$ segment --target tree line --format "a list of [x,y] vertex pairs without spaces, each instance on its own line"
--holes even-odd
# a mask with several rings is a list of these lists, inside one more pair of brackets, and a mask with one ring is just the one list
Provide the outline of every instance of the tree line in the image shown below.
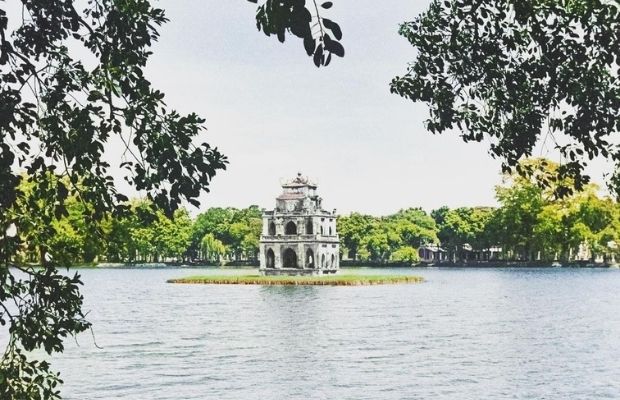
[[418,261],[418,252],[413,250],[424,245],[433,245],[445,250],[447,261],[458,262],[482,259],[481,254],[493,250],[496,258],[511,261],[552,261],[568,262],[576,260],[593,261],[598,258],[607,261],[620,254],[620,206],[612,197],[599,195],[599,188],[593,183],[566,194],[563,189],[574,184],[569,179],[557,180],[557,170],[562,166],[545,159],[531,159],[520,162],[520,173],[504,174],[502,185],[496,186],[496,197],[499,207],[466,207],[454,208],[442,207],[434,210],[429,214],[419,209],[404,210],[388,217],[376,217],[355,213],[339,218],[338,225],[343,255],[354,260],[383,263],[390,261]]
[[[60,399],[60,376],[50,370],[49,363],[29,357],[36,348],[50,354],[64,351],[63,339],[88,329],[90,325],[83,310],[79,276],[70,277],[57,271],[56,266],[75,261],[93,261],[101,257],[123,260],[185,257],[188,251],[188,213],[176,210],[185,202],[199,207],[198,196],[208,191],[213,177],[228,166],[228,158],[202,139],[205,120],[195,113],[183,115],[168,106],[164,93],[152,85],[144,71],[162,25],[169,21],[163,9],[155,7],[147,0],[133,1],[95,0],[86,2],[25,0],[0,4],[0,177],[0,310],[0,326],[6,325],[10,338],[0,361],[0,399]],[[280,42],[293,36],[301,39],[305,51],[317,67],[329,65],[333,57],[344,57],[341,26],[324,16],[333,5],[332,1],[313,6],[298,1],[251,0],[256,8],[255,26],[268,36],[276,36]],[[153,212],[143,215],[144,206],[131,202],[118,188],[110,173],[119,169],[127,183],[145,195]],[[112,166],[106,156],[110,149],[122,155]],[[43,269],[18,262],[36,259]],[[239,246],[231,242],[231,251],[239,254]],[[28,190],[23,190],[25,170]]]
[[[55,249],[73,249],[56,257],[91,259],[111,248],[86,232],[103,231],[107,212],[115,212],[109,224],[126,217],[115,210],[133,208],[115,186],[104,154],[114,136],[125,144],[122,161],[117,166],[127,172],[126,180],[161,208],[167,219],[183,200],[195,205],[200,194],[207,190],[215,174],[227,166],[227,158],[207,143],[195,144],[205,121],[196,114],[181,115],[166,106],[164,93],[154,88],[143,72],[162,24],[168,21],[163,10],[151,6],[148,0],[138,2],[92,1],[83,9],[78,1],[21,1],[22,13],[11,14],[5,6],[0,7],[0,105],[0,225],[4,233],[0,253],[5,268],[0,269],[0,305],[14,301],[19,312],[0,311],[0,323],[10,325],[11,339],[0,364],[0,393],[2,398],[59,398],[59,376],[51,372],[48,363],[30,359],[26,353],[41,348],[49,354],[63,350],[63,338],[84,331],[90,326],[82,310],[79,276],[71,278],[57,272],[53,263],[44,262]],[[546,182],[571,178],[571,185],[555,185],[560,195],[577,188],[573,198],[554,201],[547,191],[537,192],[528,185],[518,190],[498,191],[499,211],[492,211],[491,224],[506,256],[528,259],[546,257],[570,258],[578,243],[600,253],[608,254],[616,238],[616,203],[587,186],[590,178],[582,173],[588,161],[599,156],[617,165],[620,155],[612,136],[619,131],[620,99],[617,76],[612,73],[620,58],[618,10],[616,2],[587,1],[547,2],[451,0],[431,3],[426,12],[401,26],[399,31],[417,51],[404,76],[393,79],[391,91],[413,101],[427,103],[431,115],[425,126],[432,134],[456,129],[467,143],[491,138],[490,153],[504,160],[504,168],[511,169],[540,142],[561,133],[568,141],[554,144],[565,161]],[[304,49],[318,67],[329,65],[333,55],[343,57],[342,31],[337,23],[321,15],[335,3],[323,2],[248,0],[257,5],[256,27],[283,42],[288,35],[302,39]],[[411,253],[416,243],[388,217],[371,224],[371,239],[360,240],[359,256],[385,260]],[[66,175],[72,184],[37,185],[29,201],[20,189],[19,169],[44,180],[47,173]],[[161,257],[179,252],[150,242],[137,251],[117,249],[117,257]],[[17,276],[7,267],[13,259],[31,257],[40,259],[45,269],[23,268]],[[209,253],[223,254],[226,244],[213,233],[202,238]],[[70,194],[79,197],[84,218],[78,221],[64,203]],[[156,218],[151,221],[158,236],[168,228],[155,209]],[[608,182],[620,194],[620,167]],[[68,42],[82,45],[84,52],[68,52]],[[79,177],[86,183],[80,191],[75,188]],[[82,242],[98,242],[86,247]]]
[[24,240],[15,254],[15,261],[22,264],[41,263],[43,259],[53,260],[55,264],[66,265],[91,264],[100,262],[115,263],[189,262],[256,261],[262,222],[260,211],[256,205],[243,209],[231,208],[210,208],[193,219],[186,208],[178,208],[170,217],[148,200],[135,199],[128,202],[122,213],[108,215],[99,221],[93,221],[89,216],[89,208],[76,198],[71,197],[66,200],[66,213],[53,218],[51,224],[54,234],[46,237],[41,235],[41,230],[36,217],[19,219],[17,229]]
[[[589,185],[564,197],[557,197],[558,188],[571,182],[550,182],[560,165],[544,159],[530,159],[519,164],[528,174],[504,174],[503,184],[496,187],[497,207],[482,207],[438,208],[429,213],[419,208],[403,209],[391,215],[379,217],[357,213],[338,217],[337,224],[343,259],[382,264],[393,262],[402,263],[420,262],[419,248],[430,245],[435,251],[443,251],[447,261],[460,262],[482,259],[481,254],[494,249],[494,258],[507,260],[568,262],[577,259],[593,260],[597,257],[607,260],[616,255],[620,241],[620,207],[614,199],[599,195],[596,185]],[[66,213],[51,217],[54,234],[46,235],[42,232],[37,215],[18,218],[18,229],[24,239],[15,261],[38,263],[43,257],[50,256],[60,265],[106,262],[113,263],[186,262],[219,264],[234,262],[257,263],[262,224],[261,211],[255,204],[244,209],[212,207],[194,217],[183,207],[168,215],[147,200],[133,200],[127,203],[123,212],[107,216],[95,222],[89,216],[89,207],[72,195],[66,199]],[[34,185],[24,178],[22,189],[26,203],[40,204]],[[39,214],[46,215],[46,207],[41,205]]]

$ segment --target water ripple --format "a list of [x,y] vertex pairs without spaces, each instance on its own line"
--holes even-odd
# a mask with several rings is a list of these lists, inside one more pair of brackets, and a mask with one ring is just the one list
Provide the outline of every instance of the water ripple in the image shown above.
[[620,399],[620,309],[617,295],[620,291],[620,271],[547,269],[457,270],[416,270],[428,280],[425,284],[363,287],[274,287],[165,284],[166,278],[199,273],[195,270],[132,270],[83,270],[85,302],[101,349],[95,347],[89,334],[79,337],[80,346],[67,341],[67,351],[51,360],[66,382],[62,390],[67,399],[397,399]]

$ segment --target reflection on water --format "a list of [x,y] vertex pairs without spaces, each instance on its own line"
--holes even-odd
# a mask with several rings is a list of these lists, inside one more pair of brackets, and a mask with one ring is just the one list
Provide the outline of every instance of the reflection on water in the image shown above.
[[426,276],[425,284],[357,287],[172,285],[164,283],[167,278],[200,273],[194,270],[83,270],[85,298],[100,349],[96,349],[89,334],[80,336],[78,345],[67,341],[67,352],[54,358],[53,366],[61,371],[65,381],[64,394],[69,399],[540,399],[575,399],[620,398],[620,305],[620,271],[551,269],[435,270],[410,271]]

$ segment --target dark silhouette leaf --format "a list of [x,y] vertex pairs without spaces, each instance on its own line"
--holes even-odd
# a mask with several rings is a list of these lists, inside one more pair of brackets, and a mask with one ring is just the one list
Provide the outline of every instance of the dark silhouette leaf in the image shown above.
[[328,19],[324,18],[322,19],[323,23],[326,28],[331,30],[337,40],[341,40],[342,38],[342,32],[338,24]]

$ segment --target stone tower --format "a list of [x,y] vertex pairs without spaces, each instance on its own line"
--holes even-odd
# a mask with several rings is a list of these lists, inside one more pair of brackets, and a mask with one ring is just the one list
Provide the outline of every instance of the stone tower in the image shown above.
[[339,268],[339,239],[336,229],[336,209],[331,212],[322,209],[322,200],[316,193],[317,185],[309,181],[307,177],[298,174],[296,178],[282,184],[283,191],[281,195],[276,198],[276,208],[272,211],[263,211],[263,228],[260,243],[260,270],[263,275],[315,275],[336,273]]

